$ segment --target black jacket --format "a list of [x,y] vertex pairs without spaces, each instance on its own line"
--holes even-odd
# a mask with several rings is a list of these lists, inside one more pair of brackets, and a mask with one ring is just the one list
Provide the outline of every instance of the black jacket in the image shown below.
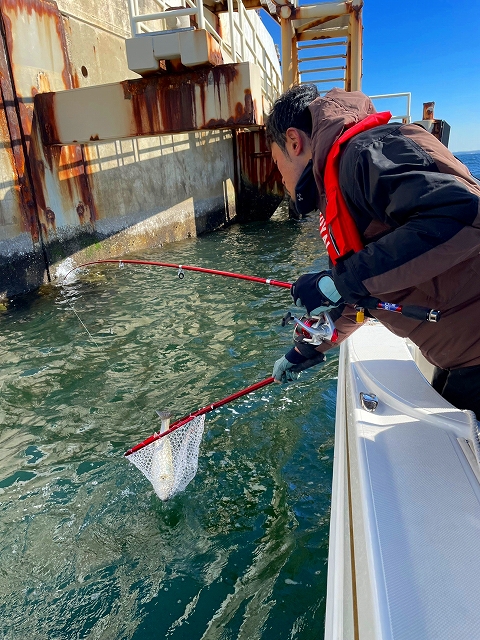
[[[441,310],[442,318],[438,325],[383,311],[370,312],[396,334],[411,339],[431,363],[446,369],[480,364],[480,186],[465,167],[433,136],[419,125],[386,124],[359,134],[346,143],[341,156],[339,176],[340,187],[366,247],[342,261],[333,270],[335,285],[346,301],[353,304],[367,296],[399,304],[413,304]],[[312,136],[313,158],[321,211],[324,205],[322,176],[324,161],[333,140],[341,135],[346,119],[355,121],[355,101],[358,95],[359,108],[356,119],[361,121],[370,111],[368,98],[358,92],[349,93],[335,90],[310,105],[314,129]],[[343,339],[357,327],[351,307],[347,305],[335,324]],[[342,125],[341,115],[343,98],[347,115]],[[322,130],[339,135],[322,135]]]

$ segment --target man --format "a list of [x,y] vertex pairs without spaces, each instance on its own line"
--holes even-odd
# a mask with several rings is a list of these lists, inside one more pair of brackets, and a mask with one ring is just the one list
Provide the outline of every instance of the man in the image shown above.
[[[434,388],[456,407],[473,410],[480,420],[480,185],[465,167],[433,136],[416,124],[388,123],[390,114],[377,114],[369,98],[361,93],[333,89],[321,98],[313,84],[292,87],[275,102],[267,123],[267,134],[273,158],[283,176],[283,182],[299,213],[320,209],[320,230],[331,260],[332,271],[302,275],[292,287],[293,301],[313,315],[329,309],[339,335],[338,344],[359,326],[354,305],[364,308],[397,335],[409,338],[435,367]],[[273,375],[277,381],[294,379],[292,369],[310,366],[323,358],[320,354],[335,346],[325,341],[319,348],[299,343],[275,364]],[[374,308],[379,301],[441,310],[442,316],[438,324]]]

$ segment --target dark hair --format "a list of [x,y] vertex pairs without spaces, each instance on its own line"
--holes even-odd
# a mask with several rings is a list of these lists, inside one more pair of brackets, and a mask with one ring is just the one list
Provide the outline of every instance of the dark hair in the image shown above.
[[318,91],[315,85],[311,84],[293,86],[284,93],[276,100],[268,117],[266,125],[266,130],[267,140],[270,145],[274,142],[283,150],[285,150],[286,138],[286,132],[288,128],[293,127],[304,131],[307,135],[311,136],[312,130],[312,121],[310,111],[308,107],[319,95]]

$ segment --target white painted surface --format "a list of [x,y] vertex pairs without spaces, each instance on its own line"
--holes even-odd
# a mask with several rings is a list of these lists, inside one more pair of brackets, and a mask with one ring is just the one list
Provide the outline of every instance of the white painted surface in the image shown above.
[[[344,378],[345,396],[339,384],[339,404],[337,435],[348,424],[348,435],[355,560],[358,636],[361,640],[434,640],[475,639],[479,637],[480,613],[478,598],[480,583],[480,559],[477,551],[480,538],[480,484],[457,439],[470,437],[467,415],[454,408],[435,392],[417,367],[405,342],[380,325],[372,324],[357,331],[342,348],[340,376]],[[339,584],[334,588],[337,572],[343,572],[345,545],[340,544],[337,536],[330,551],[326,638],[353,638],[352,631],[341,634],[338,630],[348,604],[348,592],[344,584],[342,597]],[[340,510],[344,510],[348,492],[339,461],[334,468],[334,501],[332,505],[332,535],[341,520]],[[376,394],[380,402],[374,414],[360,407],[359,395],[361,391]]]

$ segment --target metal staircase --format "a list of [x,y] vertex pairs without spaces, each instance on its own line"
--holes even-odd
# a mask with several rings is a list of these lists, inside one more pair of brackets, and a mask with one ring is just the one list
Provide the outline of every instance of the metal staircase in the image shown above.
[[[361,16],[362,0],[356,0],[299,6],[297,0],[293,4],[285,0],[236,0],[195,2],[191,0],[169,0],[184,4],[172,6],[162,0],[154,0],[158,12],[139,13],[138,0],[130,0],[129,6],[132,36],[126,43],[129,68],[139,74],[166,73],[170,70],[249,61],[260,68],[264,95],[270,103],[284,90],[293,85],[305,82],[317,83],[321,92],[337,86],[350,90],[361,89]],[[258,9],[264,9],[280,25],[282,66],[280,71],[276,52],[267,46],[269,38],[261,36],[267,33],[258,15]]]

